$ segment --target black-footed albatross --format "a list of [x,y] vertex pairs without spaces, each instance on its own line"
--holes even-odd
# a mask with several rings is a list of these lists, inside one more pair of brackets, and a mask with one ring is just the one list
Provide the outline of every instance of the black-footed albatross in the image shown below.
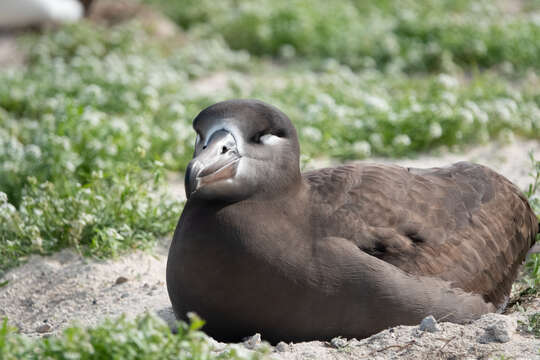
[[391,326],[417,324],[426,316],[462,323],[504,307],[518,269],[539,230],[538,220],[520,190],[505,178],[484,166],[462,162],[444,168],[421,169],[366,163],[347,165],[301,173],[299,166],[299,145],[296,131],[288,117],[277,108],[257,100],[230,100],[205,108],[194,120],[193,126],[197,133],[194,155],[187,168],[185,186],[188,199],[176,229],[169,252],[166,272],[168,293],[176,316],[184,320],[187,312],[195,312],[206,320],[205,331],[221,341],[236,341],[258,332],[270,342],[327,339],[337,336],[363,338]]

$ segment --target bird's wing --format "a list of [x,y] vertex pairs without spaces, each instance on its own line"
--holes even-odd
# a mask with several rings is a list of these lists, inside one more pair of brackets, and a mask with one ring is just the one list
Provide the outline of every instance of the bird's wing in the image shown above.
[[311,199],[317,210],[311,217],[316,237],[336,237],[348,239],[366,253],[394,265],[410,274],[435,277],[451,282],[452,286],[483,295],[484,300],[503,307],[519,267],[538,232],[538,221],[526,199],[516,187],[502,176],[483,166],[462,162],[448,167],[428,169],[417,169],[395,166],[368,164],[357,164],[308,172],[304,176],[311,189]]

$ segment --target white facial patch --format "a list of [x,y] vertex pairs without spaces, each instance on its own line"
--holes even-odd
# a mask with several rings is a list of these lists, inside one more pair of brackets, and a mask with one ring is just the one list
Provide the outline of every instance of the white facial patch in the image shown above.
[[281,138],[275,135],[270,134],[266,134],[260,137],[260,142],[265,145],[274,145],[279,143],[283,140]]
[[235,119],[231,118],[224,118],[217,122],[211,127],[206,131],[206,135],[204,141],[204,145],[208,145],[207,144],[209,140],[215,132],[223,130],[230,132],[235,138],[234,134],[236,130],[236,127],[232,126],[231,126],[230,122]]
[[[254,172],[255,170],[253,166],[249,166],[249,164],[246,164],[245,158],[241,158],[238,163],[235,177],[246,178],[251,178],[255,175]],[[232,177],[230,180],[232,181]]]
[[204,144],[205,146],[208,145],[208,142],[217,131],[226,130],[221,124],[218,124],[209,129],[206,134]]

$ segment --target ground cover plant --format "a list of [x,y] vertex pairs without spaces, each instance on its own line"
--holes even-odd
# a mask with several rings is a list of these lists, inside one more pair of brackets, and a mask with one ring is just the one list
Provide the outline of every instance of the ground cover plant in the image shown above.
[[[519,75],[510,78],[489,72],[468,75],[462,68],[449,73],[414,75],[374,68],[357,72],[335,60],[319,64],[300,59],[285,66],[258,59],[244,51],[233,51],[220,38],[208,39],[191,33],[189,40],[171,45],[153,39],[143,27],[131,24],[109,29],[83,22],[28,39],[29,57],[27,68],[0,72],[0,187],[4,220],[0,228],[0,268],[6,269],[31,252],[47,253],[72,244],[95,256],[114,255],[125,249],[147,247],[158,237],[171,231],[180,212],[180,204],[161,200],[162,183],[147,180],[158,176],[161,170],[182,171],[191,156],[193,134],[189,123],[199,110],[215,102],[232,97],[255,97],[276,105],[289,114],[298,129],[305,158],[328,156],[344,159],[357,159],[375,155],[403,156],[441,147],[452,147],[499,138],[510,140],[515,135],[538,138],[540,133],[540,92],[535,76]],[[195,82],[217,72],[229,73],[230,79],[219,93],[203,94],[192,90]],[[102,199],[102,209],[119,209],[118,199],[111,198],[110,193],[122,194],[120,202],[135,205],[104,213],[90,199]]]
[[145,0],[158,5],[184,28],[191,29],[207,37],[219,32],[234,49],[246,49],[256,55],[291,56],[318,58],[333,58],[356,69],[373,66],[385,69],[398,69],[406,71],[435,71],[446,70],[454,66],[490,66],[500,64],[516,68],[538,67],[540,63],[540,25],[537,19],[537,3],[531,1],[522,3],[522,9],[510,9],[492,1],[459,1],[431,0],[419,2],[390,0],[374,2],[337,0],[333,2],[298,0],[291,1],[283,0],[226,0],[217,4],[211,0],[174,2],[163,0]]
[[[253,97],[274,104],[290,116],[298,130],[304,161],[325,156],[344,160],[380,156],[411,156],[423,152],[451,149],[494,140],[511,141],[516,136],[540,140],[540,81],[537,74],[540,61],[540,7],[536,1],[522,1],[520,7],[511,11],[494,2],[429,0],[424,2],[389,0],[369,3],[361,1],[191,1],[144,0],[171,17],[186,31],[174,39],[155,38],[147,27],[132,21],[108,29],[87,21],[24,37],[19,45],[29,53],[24,67],[0,70],[0,275],[33,253],[46,254],[71,246],[92,257],[111,257],[132,249],[150,249],[159,237],[171,234],[183,204],[165,192],[166,172],[182,172],[191,157],[194,135],[190,121],[203,107],[231,97]],[[201,345],[187,332],[175,337],[155,319],[143,318],[133,321],[109,322],[91,331],[76,327],[65,331],[58,339],[44,340],[34,349],[34,343],[17,335],[5,325],[0,332],[0,354],[61,354],[86,354],[75,358],[94,358],[113,332],[128,334],[118,341],[120,354],[128,358],[136,351],[138,338],[148,342],[149,348],[184,349],[187,358],[211,358],[206,351],[188,347]],[[535,292],[540,282],[540,259],[536,254],[527,261],[527,286]],[[539,216],[539,161],[533,166],[536,179],[527,194]],[[218,74],[227,79],[217,91],[198,91],[198,85]]]
[[[522,293],[527,294],[537,294],[540,290],[540,254],[536,253],[529,256],[525,264],[526,274],[523,280],[526,286]],[[529,200],[530,204],[540,221],[540,161],[535,159],[531,154],[531,162],[533,167],[531,174],[532,181],[525,193]],[[536,327],[540,326],[537,321],[538,315],[535,319]],[[537,237],[536,241],[540,241],[540,233]],[[538,335],[539,331],[537,327],[536,334]]]
[[199,331],[204,322],[194,316],[190,325],[180,322],[177,333],[172,333],[168,325],[154,315],[144,314],[133,320],[128,320],[123,316],[114,320],[110,319],[95,328],[87,329],[74,325],[64,331],[60,336],[40,339],[31,339],[19,334],[4,321],[0,327],[0,359],[6,360],[17,359],[62,359],[69,360],[78,359],[82,360],[101,359],[135,359],[139,360],[150,359],[180,359],[207,360],[211,359],[254,360],[260,358],[263,352],[243,353],[234,348],[227,349],[218,354],[214,354],[204,334]]

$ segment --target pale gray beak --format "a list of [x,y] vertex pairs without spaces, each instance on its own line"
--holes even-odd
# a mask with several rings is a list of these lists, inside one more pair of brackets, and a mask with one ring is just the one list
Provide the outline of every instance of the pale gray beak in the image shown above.
[[201,151],[196,151],[186,170],[185,181],[185,189],[188,200],[191,195],[204,186],[215,182],[228,179],[234,177],[236,173],[238,162],[241,157],[238,152],[236,141],[232,134],[225,130],[218,130],[207,141]]

